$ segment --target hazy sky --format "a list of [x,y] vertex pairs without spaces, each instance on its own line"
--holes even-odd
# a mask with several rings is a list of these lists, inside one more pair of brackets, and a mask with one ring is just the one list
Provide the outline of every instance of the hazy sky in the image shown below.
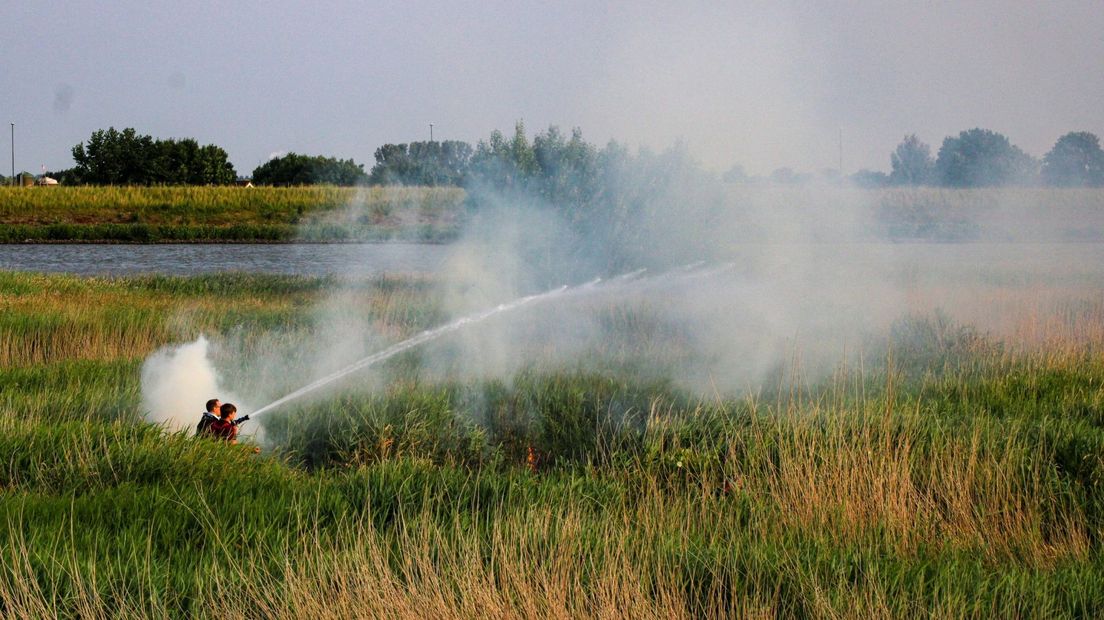
[[977,126],[1001,131],[1027,151],[1039,157],[1067,130],[1088,130],[1104,137],[1104,2],[1099,0],[912,2],[625,2],[267,2],[4,2],[0,17],[0,170],[10,171],[9,122],[16,122],[16,167],[34,172],[71,166],[70,148],[97,128],[131,127],[156,137],[192,137],[224,146],[242,175],[275,153],[289,151],[354,158],[369,167],[379,144],[427,139],[431,121],[436,139],[480,140],[496,128],[508,131],[522,118],[531,133],[550,124],[581,127],[587,140],[603,145],[609,138],[658,150],[680,140],[710,168],[721,171],[737,163],[761,175],[783,165],[810,172],[838,165],[838,135],[842,128],[844,170],[889,169],[889,153],[905,134],[915,132],[936,151],[944,136]]

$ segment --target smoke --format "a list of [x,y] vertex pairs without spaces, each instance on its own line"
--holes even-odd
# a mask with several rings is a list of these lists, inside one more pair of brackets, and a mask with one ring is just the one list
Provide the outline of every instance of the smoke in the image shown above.
[[197,424],[206,401],[212,398],[219,398],[223,403],[232,402],[237,405],[240,413],[247,413],[249,409],[237,396],[226,391],[220,383],[217,371],[213,365],[209,353],[210,344],[206,337],[200,336],[195,342],[162,348],[151,355],[143,364],[141,371],[142,408],[150,422],[162,425],[169,431],[189,430]]
[[[940,311],[981,328],[1016,332],[1019,318],[1039,310],[1040,291],[1017,283],[1048,282],[1051,301],[1096,275],[1071,269],[1080,255],[1059,256],[1053,248],[1014,244],[927,244],[886,242],[893,238],[1029,240],[1065,235],[1093,200],[1086,194],[1066,193],[1068,218],[1054,217],[1048,194],[1029,191],[947,192],[939,190],[876,192],[833,186],[772,187],[724,185],[677,148],[657,155],[643,154],[600,180],[607,210],[586,212],[528,188],[483,186],[468,190],[476,206],[440,270],[427,279],[405,273],[402,285],[419,288],[407,296],[382,280],[364,282],[356,256],[304,322],[290,328],[222,334],[218,342],[236,364],[221,383],[204,340],[156,353],[143,368],[143,399],[154,420],[176,428],[193,424],[206,398],[232,399],[225,387],[247,396],[250,403],[267,404],[321,379],[335,377],[295,402],[332,398],[334,392],[378,393],[395,385],[493,380],[508,384],[525,371],[629,372],[666,380],[707,397],[757,391],[787,371],[813,383],[856,355],[905,315]],[[443,334],[381,363],[344,374],[346,368],[412,335],[402,329],[416,313],[429,329],[533,294],[635,271],[679,274],[679,267],[699,261],[705,266],[677,277],[652,277],[517,309]],[[362,197],[332,221],[357,222]],[[885,354],[884,349],[866,351],[866,360]],[[1035,220],[1050,222],[1047,227],[1024,225]]]
[[889,282],[900,260],[893,247],[881,247],[877,263],[869,263],[847,244],[869,241],[876,232],[875,210],[866,193],[817,187],[795,189],[727,187],[695,163],[680,146],[656,155],[643,153],[604,180],[615,207],[584,222],[572,221],[573,212],[532,193],[477,188],[474,196],[482,211],[469,223],[440,276],[446,314],[453,316],[545,288],[641,268],[660,272],[693,262],[731,266],[686,279],[675,278],[504,316],[490,324],[475,326],[425,350],[421,371],[431,379],[511,379],[520,371],[534,367],[602,372],[625,367],[704,393],[742,391],[755,386],[787,364],[797,350],[808,373],[826,372],[869,331],[884,327],[906,310],[902,296]]

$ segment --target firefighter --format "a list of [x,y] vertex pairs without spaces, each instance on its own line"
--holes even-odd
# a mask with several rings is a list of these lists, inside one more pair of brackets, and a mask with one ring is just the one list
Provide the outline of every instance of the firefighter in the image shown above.
[[219,419],[211,424],[208,431],[209,436],[234,444],[237,444],[238,427],[235,421],[237,410],[236,406],[231,403],[222,403],[219,409],[220,416]]
[[209,436],[211,425],[220,419],[219,409],[222,403],[219,399],[215,398],[206,401],[206,410],[203,414],[196,428],[196,437],[202,437]]

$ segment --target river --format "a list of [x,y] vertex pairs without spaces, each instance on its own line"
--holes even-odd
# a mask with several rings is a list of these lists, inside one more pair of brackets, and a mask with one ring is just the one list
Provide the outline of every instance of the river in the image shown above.
[[[916,284],[985,283],[1017,286],[1041,284],[1104,287],[1104,243],[1017,244],[1013,243],[913,244],[875,243],[805,244],[761,244],[734,244],[730,257],[741,270],[758,279],[800,274],[816,279],[844,275],[849,279],[885,279]],[[175,244],[147,245],[103,244],[0,244],[0,270],[87,275],[118,275],[141,274],[186,275],[238,271],[255,273],[362,277],[383,274],[442,273],[452,249],[449,245],[408,243],[378,243],[374,244]]]
[[446,245],[406,243],[379,243],[375,244],[167,244],[145,245],[103,244],[34,244],[0,245],[0,269],[5,270],[86,275],[123,275],[149,273],[169,275],[185,275],[240,271],[275,274],[372,276],[383,273],[432,273],[440,271],[448,251]]

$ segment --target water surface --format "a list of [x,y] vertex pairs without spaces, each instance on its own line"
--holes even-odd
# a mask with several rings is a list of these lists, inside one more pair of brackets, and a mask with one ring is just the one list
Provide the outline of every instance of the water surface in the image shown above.
[[[857,281],[890,280],[900,285],[943,284],[1020,286],[1065,284],[1104,288],[1104,243],[973,243],[951,244],[925,243],[865,243],[809,244],[762,243],[733,245],[730,258],[747,276],[767,279],[794,274],[820,280],[836,274]],[[411,273],[434,274],[442,272],[451,249],[448,245],[409,243],[379,243],[371,244],[159,244],[150,245],[100,244],[0,244],[0,270],[97,275],[159,274],[184,275],[237,271],[272,274],[372,276],[384,273],[403,274]]]
[[104,244],[36,244],[0,245],[0,269],[8,270],[85,275],[117,275],[140,274],[188,275],[238,271],[273,274],[369,276],[384,273],[434,273],[440,270],[448,250],[444,245],[408,243],[378,243],[374,244],[164,244],[142,245]]

